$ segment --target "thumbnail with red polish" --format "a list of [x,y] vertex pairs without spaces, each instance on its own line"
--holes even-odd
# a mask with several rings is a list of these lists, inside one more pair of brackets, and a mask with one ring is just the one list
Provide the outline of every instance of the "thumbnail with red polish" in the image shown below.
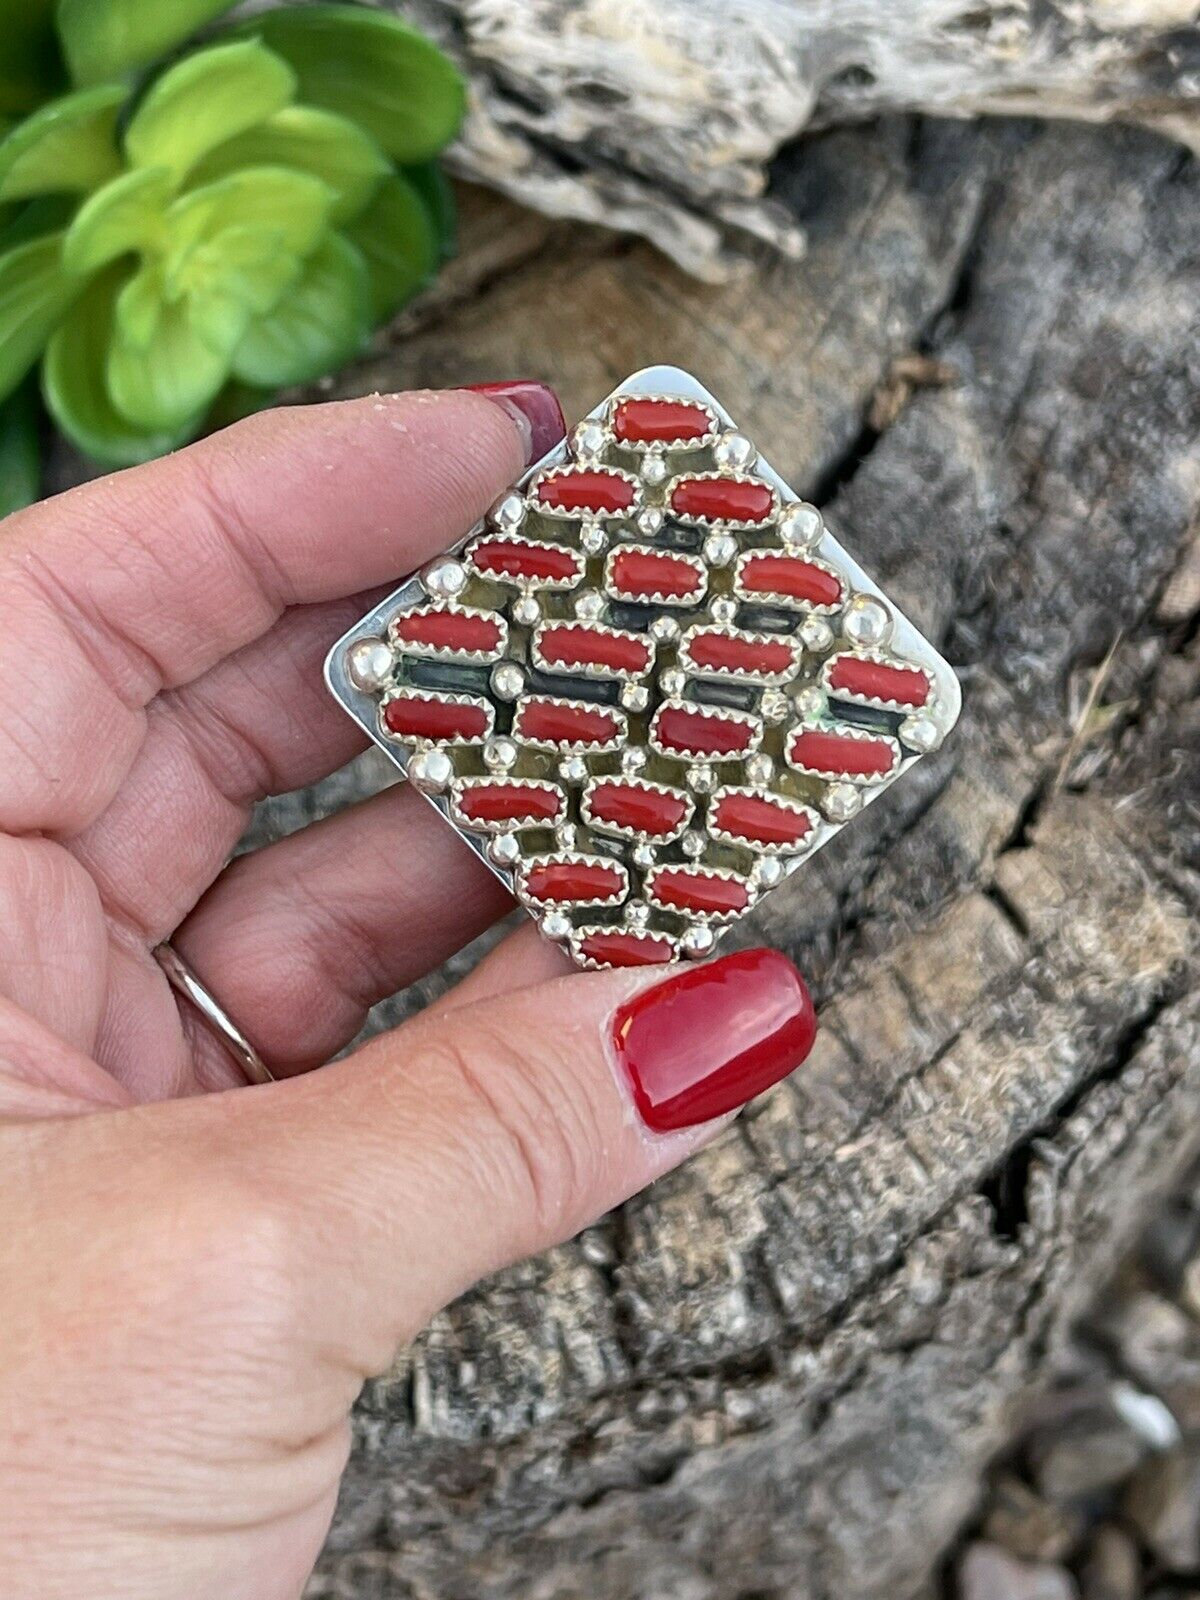
[[668,1132],[713,1120],[738,1108],[796,1069],[808,1056],[816,1035],[816,1017],[806,985],[794,965],[776,950],[739,951],[705,965],[685,970],[642,992],[621,1006],[613,1018],[612,1035],[617,1059],[628,1080],[640,1118],[654,1132]]
[[539,460],[565,436],[566,426],[561,406],[553,390],[545,384],[534,380],[514,380],[502,382],[465,386],[468,391],[482,395],[500,406],[517,425],[525,442],[526,465],[530,465]]

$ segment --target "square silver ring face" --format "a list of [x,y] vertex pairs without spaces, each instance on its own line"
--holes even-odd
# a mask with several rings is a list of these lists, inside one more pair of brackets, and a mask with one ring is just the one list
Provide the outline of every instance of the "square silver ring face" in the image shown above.
[[681,369],[657,365],[628,377],[512,488],[464,539],[383,600],[331,649],[325,673],[333,695],[556,941],[584,967],[649,964],[710,954],[718,938],[948,734],[961,711],[960,687],[949,665],[843,549],[815,508],[799,500],[702,384]]

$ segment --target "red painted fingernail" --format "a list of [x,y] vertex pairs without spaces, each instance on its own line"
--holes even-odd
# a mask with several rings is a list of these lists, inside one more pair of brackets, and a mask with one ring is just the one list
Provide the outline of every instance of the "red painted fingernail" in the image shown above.
[[612,1023],[615,1052],[630,1084],[638,1113],[650,1130],[665,1132],[707,1122],[738,1108],[800,1066],[810,1052],[818,1027],[811,999],[800,973],[787,958],[772,949],[741,951],[675,975],[634,997],[619,1008]]
[[504,382],[465,386],[471,392],[483,395],[499,405],[519,427],[525,446],[526,465],[536,462],[564,437],[566,430],[565,419],[558,399],[551,387],[533,380],[516,380]]

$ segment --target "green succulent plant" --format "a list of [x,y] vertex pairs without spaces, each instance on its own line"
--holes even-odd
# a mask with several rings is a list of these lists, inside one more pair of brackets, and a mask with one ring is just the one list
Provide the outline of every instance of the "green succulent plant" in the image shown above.
[[0,511],[36,495],[37,367],[43,401],[58,427],[88,455],[109,466],[146,460],[255,405],[281,386],[310,380],[336,368],[426,282],[452,245],[453,201],[435,158],[457,131],[465,104],[461,79],[435,46],[388,14],[349,4],[306,4],[265,12],[186,52],[158,71],[148,65],[229,8],[229,0],[0,0],[0,416]]

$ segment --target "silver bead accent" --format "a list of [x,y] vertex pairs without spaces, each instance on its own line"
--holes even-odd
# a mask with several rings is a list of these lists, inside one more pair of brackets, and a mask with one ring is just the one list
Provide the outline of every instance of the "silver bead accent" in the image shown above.
[[558,826],[555,830],[555,838],[557,847],[563,851],[572,851],[576,848],[577,840],[577,830],[574,824],[565,823]]
[[762,889],[769,889],[778,885],[784,877],[784,867],[777,857],[771,856],[765,856],[758,860],[752,874],[755,884]]
[[597,522],[588,522],[583,525],[580,535],[580,546],[586,554],[595,555],[602,553],[607,545],[607,536],[602,526]]
[[824,653],[832,647],[834,637],[831,627],[822,617],[807,616],[796,632],[805,649],[814,653]]
[[639,530],[643,535],[652,538],[661,532],[665,520],[662,510],[656,507],[645,507],[638,514],[636,518],[636,524]]
[[572,449],[577,456],[592,458],[604,451],[608,442],[608,434],[602,423],[594,418],[586,418],[575,427],[572,436]]
[[561,912],[551,911],[543,916],[540,923],[541,932],[549,939],[559,941],[568,938],[572,930],[572,925],[569,918]]
[[621,768],[627,774],[636,774],[644,769],[648,759],[646,751],[639,746],[626,746],[621,755]]
[[700,763],[691,767],[687,775],[687,782],[692,791],[699,794],[705,794],[711,792],[716,783],[716,776],[711,766],[706,763]]
[[707,845],[707,838],[703,833],[696,831],[690,831],[685,833],[681,841],[681,848],[684,855],[690,859],[697,859],[704,855]]
[[642,901],[630,901],[625,908],[625,920],[631,926],[641,928],[648,923],[650,915],[650,907]]
[[680,941],[681,952],[689,959],[703,959],[711,952],[715,944],[715,935],[709,927],[701,924],[689,928],[683,935]]
[[645,457],[641,469],[641,478],[648,486],[655,487],[664,483],[668,475],[667,465],[661,454],[654,452],[648,452]]
[[487,848],[489,857],[495,864],[507,868],[515,864],[520,858],[520,846],[515,834],[500,834],[490,841]]
[[628,682],[622,685],[620,693],[620,703],[625,709],[635,712],[641,712],[645,710],[649,703],[650,696],[648,688],[643,684]]
[[862,795],[856,786],[847,782],[835,782],[826,789],[821,801],[821,809],[829,820],[836,823],[844,823],[857,814],[862,805]]
[[774,761],[767,753],[759,751],[752,754],[745,759],[745,774],[749,783],[754,786],[767,786],[774,776]]
[[376,638],[363,638],[353,642],[347,649],[345,658],[347,674],[355,688],[366,693],[376,692],[383,688],[390,678],[394,665],[394,657],[391,649],[383,640]]
[[899,726],[898,735],[903,744],[923,754],[927,754],[938,748],[942,740],[942,731],[935,719],[927,713],[920,713],[906,718]]
[[514,491],[508,491],[497,499],[488,512],[487,519],[491,525],[504,531],[515,531],[521,527],[526,518],[526,505],[522,496]]
[[519,751],[515,742],[505,737],[493,737],[485,743],[482,753],[483,762],[488,769],[494,771],[506,771],[517,762]]
[[779,516],[777,525],[779,534],[784,543],[794,549],[807,549],[818,543],[824,532],[824,524],[820,511],[808,503],[800,501],[785,506]]
[[559,773],[564,782],[577,784],[585,782],[588,778],[589,772],[586,761],[581,756],[575,755],[566,758],[559,763]]
[[735,622],[737,614],[737,602],[731,596],[720,596],[713,599],[710,605],[710,615],[714,623],[725,625],[730,625]]
[[631,859],[634,865],[643,870],[649,869],[655,865],[657,857],[655,849],[650,843],[642,842],[634,846],[631,855]]
[[414,786],[423,791],[439,792],[445,789],[454,776],[454,769],[450,758],[443,749],[434,748],[417,752],[410,760],[406,769],[407,776]]
[[579,620],[594,621],[601,617],[605,608],[605,602],[603,597],[598,591],[589,589],[583,591],[576,596],[573,603],[574,614]]
[[793,701],[796,712],[803,717],[817,717],[823,713],[827,703],[825,693],[819,685],[811,684],[797,690],[794,694]]
[[511,612],[513,620],[522,626],[533,627],[538,623],[541,617],[541,608],[537,599],[531,594],[523,594],[514,601]]
[[729,432],[717,441],[713,449],[714,460],[719,467],[736,471],[743,471],[749,468],[757,458],[757,452],[751,440],[738,432]]
[[467,582],[467,573],[463,564],[454,558],[443,557],[429,564],[421,573],[421,580],[424,588],[432,597],[442,599],[453,599],[463,591]]
[[662,693],[667,697],[676,698],[683,694],[687,686],[688,679],[686,673],[681,668],[667,668],[659,674],[659,685]]
[[520,666],[511,661],[501,661],[493,667],[490,677],[490,682],[493,693],[500,699],[506,701],[514,701],[521,695],[525,688],[526,681],[524,672]]
[[731,534],[716,532],[708,535],[703,544],[704,559],[712,566],[723,567],[729,566],[736,558],[738,551],[737,541]]
[[654,619],[650,626],[649,631],[653,639],[660,644],[669,644],[677,640],[680,631],[678,621],[670,615],[662,614]]
[[782,721],[788,716],[790,708],[788,698],[782,689],[768,688],[762,693],[759,709],[764,720],[770,723],[777,723]]
[[842,621],[843,633],[855,644],[865,646],[879,646],[885,644],[890,637],[894,626],[891,612],[885,603],[876,596],[860,592],[851,598],[845,608]]

